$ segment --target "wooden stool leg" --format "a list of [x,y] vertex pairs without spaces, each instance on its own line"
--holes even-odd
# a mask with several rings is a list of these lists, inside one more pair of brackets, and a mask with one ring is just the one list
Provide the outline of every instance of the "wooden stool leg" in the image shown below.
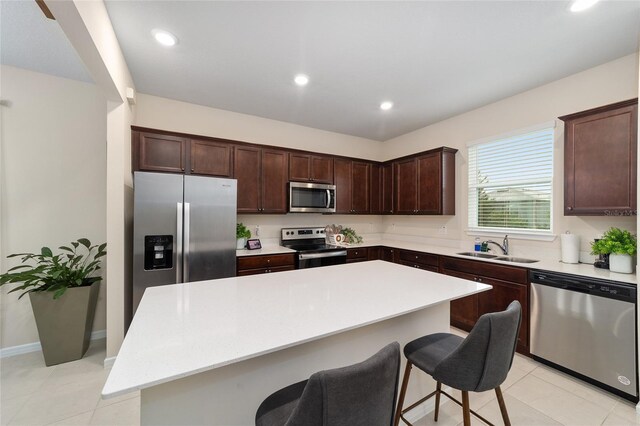
[[470,412],[469,397],[468,391],[462,391],[463,413],[463,425],[466,426],[471,426],[470,416]]
[[495,391],[499,405],[503,420],[505,426],[511,426],[507,410],[500,387],[499,386],[495,388]]
[[441,391],[441,382],[438,381],[437,384],[436,392],[435,407],[434,421],[437,422],[438,420]]
[[404,374],[396,410],[394,422],[394,426],[398,426],[399,424],[401,414],[408,384],[409,380],[410,373],[412,368],[412,363],[407,360]]

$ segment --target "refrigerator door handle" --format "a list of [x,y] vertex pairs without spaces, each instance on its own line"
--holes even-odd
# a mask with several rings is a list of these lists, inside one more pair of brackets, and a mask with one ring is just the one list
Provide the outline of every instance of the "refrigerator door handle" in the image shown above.
[[184,283],[189,282],[189,263],[190,241],[190,203],[184,203],[184,238],[183,271]]
[[176,259],[175,263],[176,267],[176,283],[182,283],[182,268],[183,234],[183,203],[176,203],[177,207],[177,211],[176,216],[177,220],[176,231],[176,254],[175,252]]

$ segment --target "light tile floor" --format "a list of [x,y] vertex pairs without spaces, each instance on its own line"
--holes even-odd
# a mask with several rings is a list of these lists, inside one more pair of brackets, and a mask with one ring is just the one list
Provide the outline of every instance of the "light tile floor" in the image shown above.
[[[139,425],[140,395],[135,393],[108,400],[100,400],[100,392],[109,371],[103,368],[105,348],[104,340],[94,342],[83,360],[45,368],[41,353],[33,353],[0,359],[0,425]],[[513,366],[502,388],[512,424],[537,426],[548,425],[573,425],[577,426],[598,425],[640,425],[640,417],[636,413],[634,405],[571,377],[551,369],[523,356],[516,355]],[[502,424],[499,408],[493,392],[470,394],[471,407],[497,425]],[[431,414],[417,422],[416,426],[436,425],[447,426],[462,424],[462,410],[456,404],[449,402],[442,405],[439,422],[435,423]],[[484,424],[472,417],[472,425]],[[459,391],[456,396],[460,399]]]

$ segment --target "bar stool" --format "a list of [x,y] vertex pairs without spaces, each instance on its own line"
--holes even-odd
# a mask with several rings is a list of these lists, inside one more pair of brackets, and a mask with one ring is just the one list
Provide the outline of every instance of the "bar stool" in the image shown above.
[[[463,408],[464,426],[470,426],[470,414],[474,415],[487,424],[492,424],[469,408],[469,391],[478,392],[495,389],[504,424],[510,426],[510,422],[500,387],[506,378],[512,364],[521,320],[521,304],[517,301],[512,301],[505,311],[482,315],[466,338],[447,333],[438,333],[425,336],[409,342],[403,349],[407,361],[396,412],[394,425],[398,426],[400,419],[411,425],[404,417],[405,413],[411,410],[431,397],[436,395],[434,421],[438,421],[440,395],[444,394]],[[403,410],[403,405],[411,370],[414,365],[434,378],[437,382],[436,390]],[[462,403],[441,389],[443,384],[462,391]]]
[[393,342],[368,359],[355,365],[314,373],[309,379],[286,387],[272,394],[264,400],[257,410],[255,422],[256,426],[355,426],[391,426],[394,418],[394,407],[397,391],[400,363],[400,344]]

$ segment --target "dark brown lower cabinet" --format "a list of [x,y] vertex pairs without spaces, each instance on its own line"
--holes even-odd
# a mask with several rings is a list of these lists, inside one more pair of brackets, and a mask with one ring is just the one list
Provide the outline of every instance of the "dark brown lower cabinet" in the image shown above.
[[357,248],[347,249],[347,263],[352,263],[365,261],[369,260],[368,255],[369,257],[369,248],[365,247],[360,247],[362,248]]
[[428,270],[434,272],[439,272],[438,266],[439,262],[438,260],[439,256],[437,255],[426,253],[407,250],[398,250],[397,257],[393,260],[397,263],[420,269]]
[[368,247],[368,260],[380,260],[382,256],[382,247],[380,246],[376,246],[374,247]]
[[237,260],[237,276],[242,276],[259,274],[286,271],[295,269],[295,258],[294,254],[279,254],[277,255],[262,255],[238,257]]
[[527,269],[501,265],[479,261],[451,258],[443,256],[441,260],[441,267],[440,272],[447,275],[491,285],[493,289],[457,300],[451,302],[451,325],[467,331],[471,330],[480,316],[486,313],[504,310],[514,300],[518,300],[522,307],[522,319],[517,344],[517,351],[522,354],[529,355],[529,320],[528,301],[529,287],[527,273]]

